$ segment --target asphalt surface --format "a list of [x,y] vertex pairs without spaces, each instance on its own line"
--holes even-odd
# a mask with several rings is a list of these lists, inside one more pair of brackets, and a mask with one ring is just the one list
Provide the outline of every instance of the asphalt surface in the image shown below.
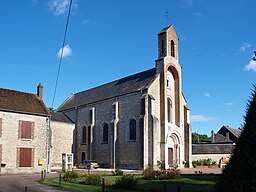
[[[38,183],[37,181],[40,180],[41,176],[40,174],[27,174],[25,175],[0,175],[0,192],[26,192],[24,191],[31,192],[57,192],[60,190],[57,190],[51,187]],[[46,178],[47,177],[58,177],[58,175],[51,174],[47,174]]]

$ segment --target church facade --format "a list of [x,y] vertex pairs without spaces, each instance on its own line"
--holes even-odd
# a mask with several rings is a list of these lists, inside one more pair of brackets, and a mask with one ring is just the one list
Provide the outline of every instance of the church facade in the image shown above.
[[74,147],[75,163],[88,159],[95,160],[103,167],[137,169],[143,169],[149,167],[156,167],[159,160],[165,163],[166,168],[174,166],[183,167],[189,167],[191,164],[191,138],[190,113],[184,96],[182,92],[182,73],[178,55],[178,38],[173,26],[168,26],[159,32],[158,37],[158,58],[155,62],[155,68],[126,77],[120,79],[88,90],[73,94],[58,108],[58,112],[62,112],[75,123]]

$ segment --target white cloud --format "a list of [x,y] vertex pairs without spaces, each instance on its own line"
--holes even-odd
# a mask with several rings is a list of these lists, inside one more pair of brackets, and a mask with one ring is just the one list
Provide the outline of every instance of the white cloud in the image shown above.
[[[54,12],[55,15],[58,16],[64,14],[68,11],[69,7],[70,0],[49,0],[48,3],[49,9]],[[72,8],[77,8],[78,4],[77,1],[74,1],[72,5]]]
[[245,70],[250,71],[250,70],[255,71],[256,71],[256,61],[252,60],[248,63],[250,64],[245,65]]
[[227,107],[230,107],[234,105],[234,103],[232,102],[226,102],[223,104]]
[[203,115],[191,115],[190,119],[191,117],[191,122],[208,122],[213,121],[216,119],[212,117],[208,117]]
[[251,47],[251,44],[250,44],[246,42],[244,43],[243,44],[239,49],[239,51],[244,52],[245,51]]
[[64,46],[63,51],[63,53],[62,52],[62,48],[60,48],[57,54],[58,57],[60,58],[61,57],[61,53],[64,55],[62,55],[64,57],[62,58],[70,56],[72,55],[72,50],[69,45],[65,45],[67,46]]
[[210,93],[206,92],[203,94],[207,97],[211,97]]

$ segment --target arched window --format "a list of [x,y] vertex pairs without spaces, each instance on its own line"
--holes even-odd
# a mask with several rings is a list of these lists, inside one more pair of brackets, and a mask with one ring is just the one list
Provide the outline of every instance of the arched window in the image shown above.
[[136,140],[136,120],[132,119],[131,118],[129,125],[129,140]]
[[168,117],[168,121],[170,124],[171,120],[171,117],[172,113],[171,115],[172,107],[172,102],[170,98],[168,98],[167,106],[168,105],[167,107],[168,111],[168,115],[167,113]]
[[84,161],[86,159],[86,155],[85,152],[82,152],[81,155],[81,161]]
[[171,40],[171,56],[174,57],[175,57],[175,45],[173,40]]
[[103,127],[103,142],[108,142],[108,125],[106,122]]
[[162,38],[161,43],[161,56],[163,56],[165,54],[164,49],[164,40]]
[[86,144],[86,127],[84,127],[86,126],[82,127],[81,134],[81,142],[82,144]]

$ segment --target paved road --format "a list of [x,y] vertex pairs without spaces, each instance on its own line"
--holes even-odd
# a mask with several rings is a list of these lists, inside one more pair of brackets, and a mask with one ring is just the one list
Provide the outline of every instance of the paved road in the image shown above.
[[[37,180],[41,179],[40,178],[40,174],[30,174],[32,175],[26,174],[28,175],[0,175],[0,192],[23,192],[25,191],[25,187],[27,187],[27,192],[57,192],[60,190],[55,190],[55,189],[48,186],[43,185],[38,183]],[[55,175],[51,174],[49,175],[47,175],[47,177],[50,176],[50,177],[55,176],[57,177],[59,175]]]

